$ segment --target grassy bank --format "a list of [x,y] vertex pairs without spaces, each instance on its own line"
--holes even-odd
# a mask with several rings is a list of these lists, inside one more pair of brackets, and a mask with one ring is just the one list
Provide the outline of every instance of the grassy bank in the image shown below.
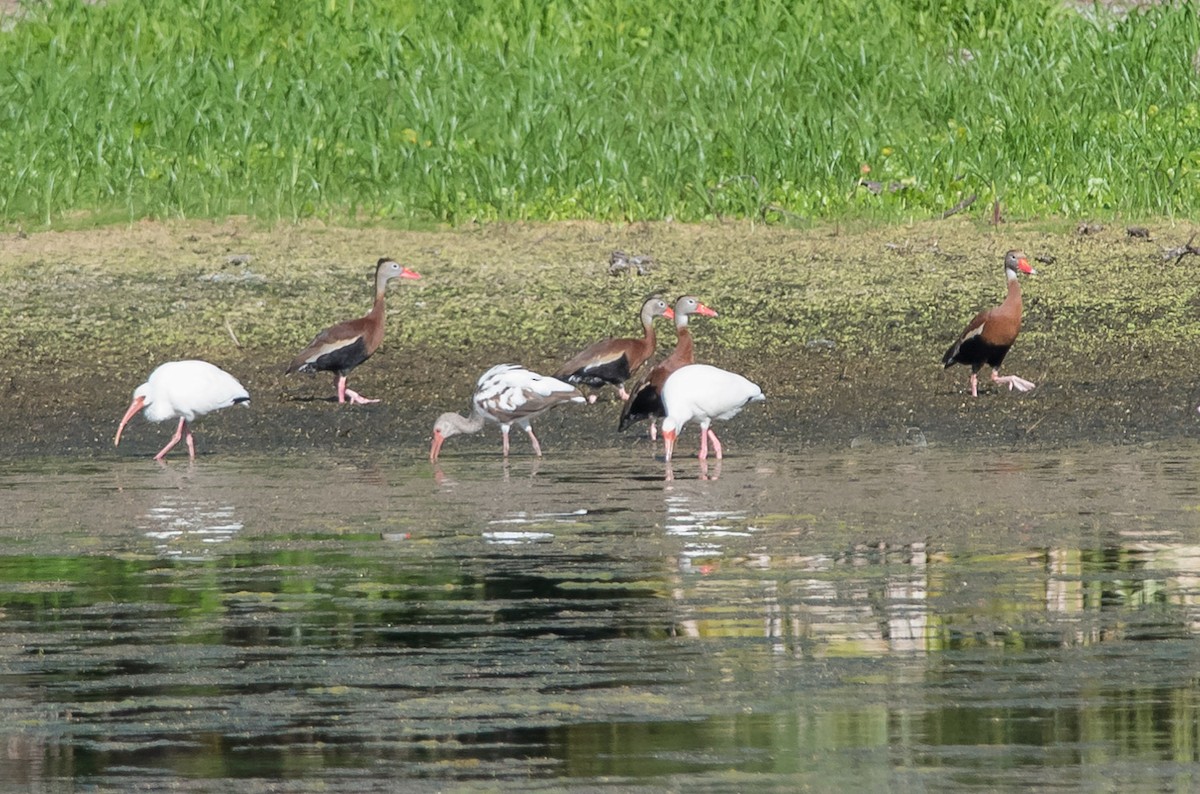
[[[240,212],[262,218],[461,222],[473,219],[701,219],[730,216],[788,221],[856,216],[888,220],[929,217],[976,195],[969,213],[985,215],[998,197],[1011,215],[1187,215],[1200,205],[1200,79],[1193,59],[1200,47],[1196,5],[1169,3],[1123,17],[1068,8],[1056,0],[819,2],[693,3],[678,11],[648,0],[426,4],[340,0],[296,6],[246,0],[191,2],[109,0],[103,3],[34,3],[0,37],[0,221],[28,226],[150,217],[216,217]],[[865,170],[880,192],[855,187]]]

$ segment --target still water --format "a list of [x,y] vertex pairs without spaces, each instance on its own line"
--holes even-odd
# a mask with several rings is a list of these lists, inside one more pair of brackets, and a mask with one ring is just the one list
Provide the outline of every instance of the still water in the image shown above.
[[501,459],[463,446],[434,468],[410,455],[311,455],[285,460],[214,455],[160,465],[138,458],[4,463],[0,471],[0,779],[12,787],[127,789],[135,786],[227,790],[561,789],[824,790],[1196,790],[1200,773],[1200,452],[1182,446],[1092,447],[1027,452],[897,447],[735,455],[719,463],[676,460],[672,480],[644,448]]

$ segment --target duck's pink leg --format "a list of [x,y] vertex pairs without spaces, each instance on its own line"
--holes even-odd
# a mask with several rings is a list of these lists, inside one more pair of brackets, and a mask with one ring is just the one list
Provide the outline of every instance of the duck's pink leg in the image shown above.
[[337,394],[339,403],[346,403],[348,397],[350,404],[362,404],[377,403],[381,400],[362,397],[359,393],[352,390],[347,387],[347,376],[341,374],[337,381]]
[[998,385],[1008,385],[1010,391],[1015,389],[1021,392],[1026,392],[1032,390],[1037,385],[1032,382],[1015,375],[1000,376],[994,369],[991,373],[991,377],[994,383]]
[[366,404],[379,403],[380,399],[374,399],[362,397],[361,395],[348,388],[344,390],[346,397],[348,397],[351,404]]
[[[181,439],[185,429],[187,428],[185,419],[181,417],[176,430],[173,436],[166,446],[160,450],[158,454],[154,457],[154,460],[162,460],[170,449],[172,449]],[[193,450],[190,430],[187,430],[189,449],[192,458],[194,458],[194,448]]]
[[650,423],[649,436],[652,442],[657,439],[657,427],[656,420],[652,418]]
[[977,373],[972,372],[970,378],[971,393],[972,397],[977,397]]

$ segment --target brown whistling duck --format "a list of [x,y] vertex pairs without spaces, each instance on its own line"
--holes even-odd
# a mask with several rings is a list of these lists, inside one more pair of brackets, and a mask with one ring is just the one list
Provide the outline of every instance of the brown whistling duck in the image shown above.
[[651,369],[631,390],[632,397],[625,402],[619,421],[619,430],[624,430],[632,423],[647,418],[651,419],[650,436],[652,440],[656,438],[655,418],[667,415],[661,399],[661,389],[667,378],[681,367],[694,363],[694,347],[688,323],[689,315],[694,314],[715,318],[718,314],[691,295],[678,298],[674,308],[677,345],[670,355]]
[[[645,334],[640,338],[609,338],[589,346],[568,361],[553,374],[555,378],[574,384],[580,384],[595,388],[611,385],[618,387],[619,398],[623,401],[630,399],[624,383],[642,367],[653,354],[656,346],[655,318],[661,316],[673,320],[674,312],[661,297],[651,297],[643,303],[639,317]],[[588,402],[594,402],[596,398],[594,394],[588,397]]]
[[532,419],[555,405],[564,402],[584,402],[585,398],[577,388],[556,378],[544,376],[514,364],[502,364],[491,368],[480,377],[472,401],[473,412],[470,417],[451,412],[443,413],[435,422],[430,453],[430,462],[436,462],[445,439],[458,434],[479,432],[487,420],[497,422],[501,427],[503,443],[503,455],[507,458],[509,451],[509,428],[514,423],[527,432],[536,456],[542,456],[541,448],[530,424]]
[[1010,250],[1005,254],[1004,263],[1007,285],[1007,297],[1000,306],[980,312],[967,326],[959,338],[944,354],[943,363],[946,368],[958,363],[971,366],[970,384],[972,397],[977,397],[977,375],[985,363],[991,367],[991,378],[994,383],[1024,392],[1033,389],[1036,384],[1014,375],[1000,376],[999,369],[1007,353],[1019,334],[1022,316],[1022,296],[1017,273],[1036,274],[1024,253],[1018,250]]
[[387,257],[378,260],[375,272],[375,300],[370,312],[363,317],[338,323],[323,330],[294,358],[286,373],[327,371],[335,373],[338,403],[345,403],[348,397],[352,404],[376,403],[380,400],[365,398],[345,386],[349,372],[365,361],[376,351],[383,339],[385,327],[385,297],[387,284],[392,278],[419,279],[421,275]]

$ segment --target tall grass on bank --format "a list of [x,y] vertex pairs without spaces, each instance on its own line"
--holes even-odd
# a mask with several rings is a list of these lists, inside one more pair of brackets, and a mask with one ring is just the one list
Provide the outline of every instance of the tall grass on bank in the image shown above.
[[[87,217],[204,216],[244,213],[266,218],[394,219],[407,222],[489,219],[765,217],[771,219],[865,216],[885,219],[936,214],[975,194],[979,213],[999,197],[1010,214],[1194,214],[1200,207],[1200,25],[1195,3],[1169,3],[1126,16],[1069,8],[1058,0],[696,0],[673,9],[657,0],[462,0],[445,4],[359,0],[283,3],[260,0],[114,0],[92,3],[31,2],[0,36],[0,221],[48,223],[81,214]],[[856,186],[865,173],[880,192]]]

